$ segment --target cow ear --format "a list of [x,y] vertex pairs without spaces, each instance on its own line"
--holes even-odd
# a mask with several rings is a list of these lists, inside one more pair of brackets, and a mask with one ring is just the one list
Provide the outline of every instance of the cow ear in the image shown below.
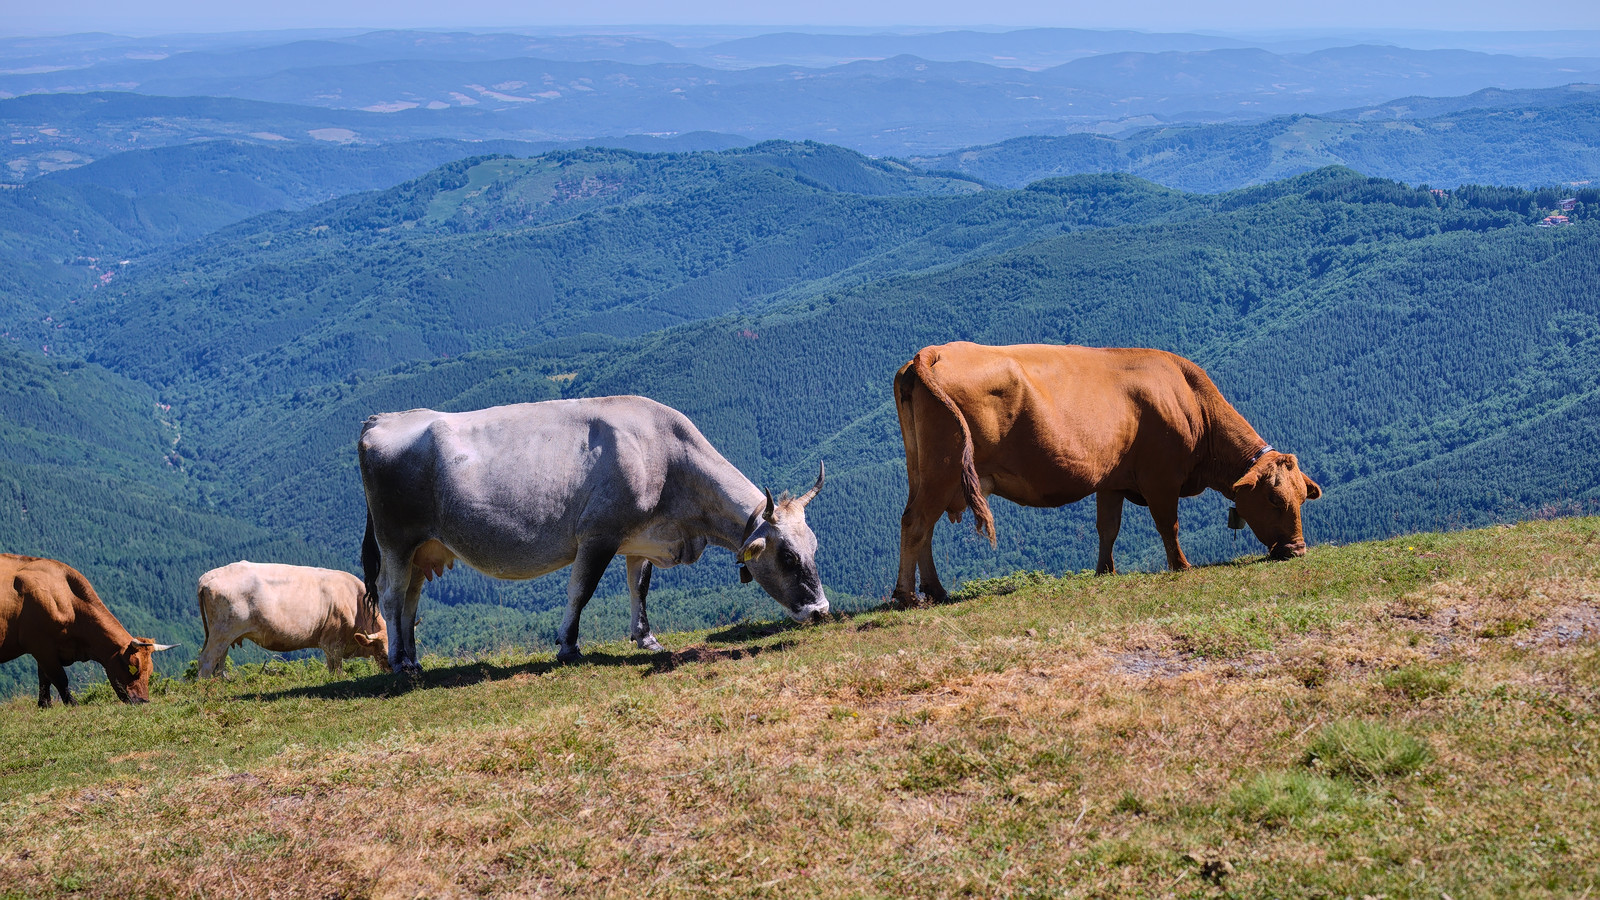
[[1263,457],[1255,462],[1251,467],[1233,486],[1233,490],[1236,492],[1250,489],[1258,485],[1262,478],[1268,475],[1270,469],[1278,464],[1284,455],[1269,450]]
[[767,547],[767,541],[765,537],[758,537],[746,543],[740,550],[738,554],[738,561],[743,564],[760,557]]
[[353,637],[357,644],[366,647],[375,644],[375,636],[359,632],[354,632]]
[[1306,500],[1314,500],[1320,498],[1322,494],[1320,486],[1302,471],[1302,477],[1305,483],[1307,491]]
[[1259,481],[1262,473],[1258,468],[1253,468],[1231,486],[1233,491],[1237,493],[1254,487]]

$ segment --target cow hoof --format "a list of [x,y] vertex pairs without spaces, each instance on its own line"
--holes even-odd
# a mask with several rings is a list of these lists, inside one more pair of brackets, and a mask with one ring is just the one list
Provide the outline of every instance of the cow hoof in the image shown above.
[[653,635],[647,635],[638,641],[637,645],[640,649],[652,652],[666,652],[666,649],[655,639]]
[[563,664],[572,664],[582,661],[584,655],[576,647],[560,649],[556,655],[556,662]]

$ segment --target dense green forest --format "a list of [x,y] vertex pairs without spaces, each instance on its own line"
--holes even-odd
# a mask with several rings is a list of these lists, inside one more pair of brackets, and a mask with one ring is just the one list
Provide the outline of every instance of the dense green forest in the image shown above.
[[1293,115],[1256,122],[1152,128],[1124,137],[1089,134],[1020,137],[995,144],[913,159],[927,169],[962,172],[1006,187],[1021,187],[1040,179],[1081,173],[1128,172],[1179,189],[1204,192],[1223,191],[1288,177],[1328,165],[1343,165],[1374,176],[1446,188],[1472,183],[1535,186],[1600,179],[1600,86],[1574,85],[1542,92],[1541,102],[1518,106],[1454,110],[1433,116],[1397,118],[1384,106],[1347,115]]
[[[905,473],[888,381],[917,347],[957,339],[1157,346],[1195,358],[1267,439],[1299,456],[1328,493],[1305,508],[1307,537],[1317,543],[1597,509],[1600,489],[1592,451],[1600,431],[1600,192],[1471,187],[1439,193],[1332,167],[1227,194],[1186,194],[1126,175],[1077,176],[1002,191],[821,145],[772,143],[720,153],[651,155],[595,150],[461,160],[392,189],[249,219],[196,241],[138,257],[105,287],[58,293],[48,322],[9,322],[12,349],[0,356],[7,437],[0,458],[0,538],[6,549],[60,556],[85,570],[131,626],[187,645],[164,664],[177,670],[195,652],[194,579],[208,567],[240,557],[355,567],[363,513],[353,448],[360,421],[373,412],[422,406],[454,410],[565,396],[642,393],[684,410],[737,466],[773,490],[805,488],[825,459],[829,482],[811,508],[825,581],[846,606],[884,596],[893,581]],[[509,585],[457,570],[426,590],[423,649],[455,653],[548,640],[565,589],[561,576]],[[937,550],[952,580],[1026,569],[1075,570],[1093,565],[1092,507],[1029,511],[997,503],[1000,545],[993,550],[965,525],[939,527]],[[659,573],[652,617],[662,629],[772,615],[777,608],[714,551],[699,566]],[[1214,494],[1184,502],[1184,546],[1196,563],[1261,551],[1223,526],[1224,502]],[[1117,556],[1125,569],[1157,569],[1163,560],[1148,518],[1131,509]],[[626,609],[615,572],[583,623],[590,635],[620,633]],[[30,685],[31,663],[11,663],[0,677]],[[1568,198],[1570,225],[1537,227]]]

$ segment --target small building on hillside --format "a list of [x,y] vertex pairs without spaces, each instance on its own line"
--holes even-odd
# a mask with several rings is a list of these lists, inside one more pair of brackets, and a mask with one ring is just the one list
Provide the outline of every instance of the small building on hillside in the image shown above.
[[1545,217],[1539,224],[1539,227],[1553,227],[1571,224],[1568,216],[1556,214]]
[[1559,208],[1564,211],[1570,211],[1574,209],[1577,203],[1577,198],[1566,198],[1558,202]]

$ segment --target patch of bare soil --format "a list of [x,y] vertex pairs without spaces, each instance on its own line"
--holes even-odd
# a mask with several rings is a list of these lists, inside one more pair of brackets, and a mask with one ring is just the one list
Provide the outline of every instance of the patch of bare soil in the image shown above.
[[1593,605],[1563,607],[1544,619],[1540,625],[1520,639],[1514,642],[1515,646],[1524,648],[1549,644],[1562,645],[1600,638],[1600,607]]
[[1396,618],[1410,620],[1415,628],[1432,639],[1434,655],[1466,642],[1511,638],[1512,645],[1523,648],[1567,644],[1600,637],[1600,583],[1592,579],[1555,576],[1540,578],[1490,576],[1441,582],[1399,600],[1390,611]]
[[1149,649],[1110,654],[1114,661],[1112,671],[1121,674],[1147,678],[1171,678],[1193,671],[1201,667],[1201,661],[1195,657],[1182,654],[1171,654]]

